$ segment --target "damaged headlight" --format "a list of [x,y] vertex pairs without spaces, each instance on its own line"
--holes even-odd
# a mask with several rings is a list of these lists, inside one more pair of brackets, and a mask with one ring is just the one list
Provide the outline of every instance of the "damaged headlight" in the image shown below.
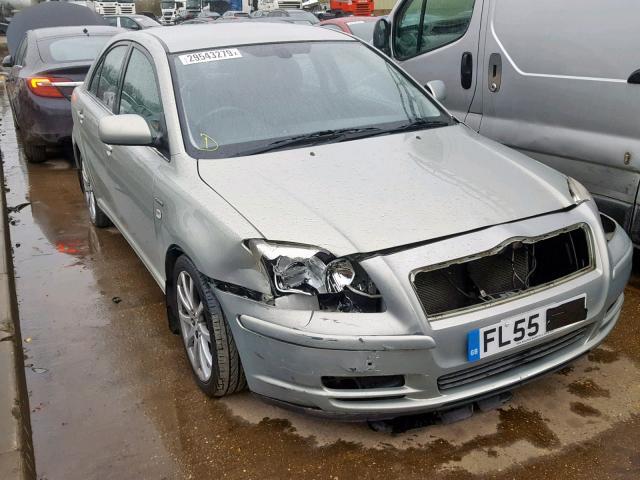
[[381,311],[381,297],[376,286],[363,269],[357,264],[343,258],[335,258],[331,253],[316,247],[301,245],[268,242],[263,240],[254,239],[244,242],[259,261],[262,268],[270,281],[274,296],[278,297],[290,294],[300,294],[318,297],[320,308],[331,310],[364,312]]
[[567,177],[568,185],[569,190],[572,196],[573,200],[576,205],[592,200],[592,197],[588,190],[579,182],[571,177]]

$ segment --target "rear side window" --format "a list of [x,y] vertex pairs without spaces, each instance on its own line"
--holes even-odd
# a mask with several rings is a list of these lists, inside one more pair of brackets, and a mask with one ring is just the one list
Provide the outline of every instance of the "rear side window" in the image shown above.
[[90,61],[96,58],[110,36],[92,36],[82,35],[84,36],[43,39],[38,42],[38,46],[41,56],[45,63],[56,63],[80,61]]
[[409,0],[401,8],[398,14],[394,31],[394,46],[396,54],[399,59],[405,59],[435,50],[459,39],[466,33],[472,17],[475,0]]
[[121,73],[123,60],[129,46],[121,45],[110,50],[104,58],[97,81],[98,81],[96,93],[97,98],[108,108],[113,111],[119,80]]
[[15,65],[24,66],[25,64],[25,56],[27,48],[27,38],[25,35],[25,37],[20,44],[16,52],[14,63]]

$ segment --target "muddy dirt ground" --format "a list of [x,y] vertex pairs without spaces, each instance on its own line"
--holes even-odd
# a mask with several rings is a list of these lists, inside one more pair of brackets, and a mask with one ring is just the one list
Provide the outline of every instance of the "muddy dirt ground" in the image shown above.
[[565,369],[515,391],[512,401],[498,410],[478,414],[459,423],[415,428],[399,434],[374,433],[366,424],[343,424],[305,417],[265,404],[246,393],[219,400],[208,399],[195,388],[179,339],[167,330],[162,293],[117,229],[96,230],[90,226],[74,167],[58,153],[41,165],[28,165],[23,158],[5,97],[0,96],[0,140],[6,177],[8,204],[16,208],[11,212],[13,245],[37,467],[41,479],[260,479],[301,478],[310,479],[437,478],[554,479],[640,479],[640,276],[635,273],[626,292],[626,303],[617,328],[600,348]]

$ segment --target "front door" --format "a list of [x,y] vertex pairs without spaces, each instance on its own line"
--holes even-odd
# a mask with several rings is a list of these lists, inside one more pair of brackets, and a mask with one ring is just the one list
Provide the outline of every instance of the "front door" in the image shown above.
[[393,18],[392,33],[392,50],[394,59],[419,82],[424,85],[431,80],[440,80],[445,83],[446,95],[443,103],[457,118],[464,121],[473,100],[477,83],[479,43],[481,24],[483,0],[407,0],[397,8]]
[[162,215],[161,206],[154,197],[154,187],[157,170],[168,162],[169,156],[164,115],[156,75],[150,56],[139,47],[133,47],[123,78],[117,114],[134,114],[142,116],[148,123],[156,142],[156,146],[123,146],[113,145],[109,165],[110,174],[119,193],[115,201],[121,226],[125,230],[129,240],[150,269],[158,265],[159,252],[156,241],[154,215]]

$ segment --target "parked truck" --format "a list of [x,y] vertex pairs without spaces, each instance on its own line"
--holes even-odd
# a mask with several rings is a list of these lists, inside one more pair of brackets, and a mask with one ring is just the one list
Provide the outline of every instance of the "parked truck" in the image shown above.
[[100,15],[136,14],[135,4],[134,0],[62,0],[70,3],[85,6],[92,9]]
[[163,0],[160,2],[161,10],[161,23],[164,25],[173,25],[179,22],[186,12],[185,3],[184,1]]
[[302,0],[258,0],[258,10],[265,10],[292,9],[302,9]]
[[357,16],[371,16],[375,8],[374,0],[330,0],[330,8],[332,12],[341,11],[345,14],[351,14]]

